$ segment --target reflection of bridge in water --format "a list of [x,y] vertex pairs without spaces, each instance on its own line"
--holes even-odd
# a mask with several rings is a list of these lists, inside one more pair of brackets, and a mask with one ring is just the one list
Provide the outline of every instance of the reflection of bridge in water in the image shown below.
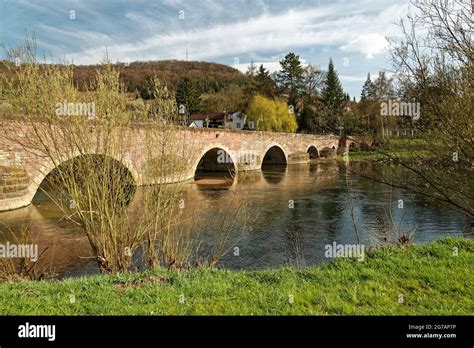
[[[175,137],[181,141],[179,150],[175,147],[169,150],[174,153],[168,155],[178,156],[183,160],[184,168],[179,177],[151,178],[146,175],[149,165],[149,153],[144,140],[147,139],[147,127],[139,125],[120,128],[115,136],[123,142],[125,149],[119,154],[108,154],[128,169],[137,185],[168,183],[191,179],[203,172],[222,171],[231,173],[260,170],[262,165],[304,163],[319,156],[322,150],[337,150],[348,146],[347,142],[341,142],[338,136],[330,135],[297,134],[251,131],[235,131],[216,129],[179,128]],[[3,128],[8,136],[0,142],[0,168],[3,172],[0,182],[0,211],[10,210],[26,206],[30,203],[43,179],[57,166],[43,154],[31,150],[34,146],[29,147],[28,142],[35,137],[32,127],[26,124],[10,126],[4,122]],[[71,153],[70,149],[60,156],[62,163],[76,157],[78,153]],[[96,145],[87,154],[101,155],[101,148]],[[16,162],[21,164],[22,171],[7,165]],[[92,128],[91,132],[97,131]]]
[[[198,182],[189,182],[184,185],[183,197],[185,204],[185,210],[191,213],[199,212],[206,216],[215,216],[223,206],[234,210],[240,201],[231,201],[235,193],[251,197],[257,213],[265,205],[266,210],[269,206],[269,198],[272,205],[278,205],[271,209],[275,219],[280,219],[279,214],[286,214],[288,198],[296,199],[299,195],[319,189],[323,190],[333,185],[339,179],[339,167],[334,163],[314,163],[309,165],[293,165],[289,166],[273,165],[265,166],[262,171],[250,171],[236,174],[233,184],[225,187],[217,185],[203,185]],[[46,274],[55,273],[62,275],[76,275],[98,270],[94,261],[91,257],[90,246],[81,229],[65,219],[61,210],[42,193],[38,192],[31,205],[23,208],[0,213],[0,220],[17,235],[24,228],[28,227],[30,242],[38,245],[40,252],[48,247],[38,265],[38,270],[44,270]],[[142,193],[152,187],[139,187],[134,193],[129,206],[130,211],[139,213],[142,209]],[[7,240],[13,242],[15,237],[5,233],[0,235],[0,243]],[[212,223],[208,226],[204,224],[202,228],[211,234],[210,240],[212,240]],[[0,232],[6,232],[4,226],[0,226]],[[271,238],[279,238],[282,236],[276,235]]]

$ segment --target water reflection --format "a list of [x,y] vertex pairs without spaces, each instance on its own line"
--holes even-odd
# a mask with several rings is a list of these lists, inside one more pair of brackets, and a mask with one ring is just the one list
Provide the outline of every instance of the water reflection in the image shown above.
[[[239,248],[238,256],[231,251],[224,256],[218,266],[236,269],[254,269],[291,265],[295,267],[303,267],[324,261],[324,245],[334,243],[356,243],[357,239],[351,215],[350,196],[354,204],[353,211],[364,244],[373,244],[379,242],[378,235],[391,228],[391,220],[403,231],[414,231],[414,242],[425,242],[448,235],[453,236],[464,234],[471,238],[470,223],[467,218],[421,196],[388,187],[360,177],[348,176],[345,168],[333,163],[320,162],[308,165],[266,166],[263,171],[247,172],[237,176],[231,185],[220,183],[213,185],[209,184],[218,177],[201,178],[206,182],[188,182],[184,195],[189,209],[199,209],[210,224],[204,236],[202,253],[210,249],[214,242],[212,219],[223,206],[229,204],[231,196],[237,191],[254,207],[254,218],[246,232],[235,230],[230,235],[230,243]],[[62,213],[44,194],[38,193],[30,207],[0,214],[0,230],[4,233],[0,238],[4,241],[13,239],[6,232],[5,225],[18,232],[25,224],[30,226],[31,232],[38,241],[40,249],[50,248],[45,263],[55,268],[57,274],[64,276],[98,272],[95,264],[90,258],[90,250],[87,240],[76,226],[63,219]],[[151,188],[141,187],[135,191],[130,210],[140,208],[140,196],[143,191]],[[403,198],[404,208],[398,210],[396,201]]]
[[261,173],[266,182],[270,184],[279,184],[285,176],[284,175],[287,171],[288,166],[284,165],[263,165]]

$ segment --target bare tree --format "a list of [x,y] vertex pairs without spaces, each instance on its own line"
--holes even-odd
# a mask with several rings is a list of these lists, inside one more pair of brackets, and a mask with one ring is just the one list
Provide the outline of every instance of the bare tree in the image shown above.
[[410,190],[429,197],[434,198],[471,217],[474,215],[473,145],[474,95],[473,91],[474,71],[473,63],[474,51],[472,37],[471,4],[467,1],[412,0],[413,11],[405,18],[400,21],[400,27],[404,35],[404,39],[398,42],[391,40],[391,50],[394,73],[405,98],[409,98],[421,104],[421,118],[414,123],[420,130],[420,138],[415,149],[407,149],[404,155],[382,150],[380,152],[406,170],[398,171],[390,178],[384,177],[381,172],[374,175],[373,179],[398,187]]
[[[132,123],[134,116],[126,111],[127,98],[119,79],[119,72],[106,58],[97,71],[94,83],[84,92],[77,89],[73,81],[73,67],[68,65],[38,64],[33,53],[34,40],[28,40],[24,48],[8,51],[7,55],[13,59],[20,58],[20,66],[7,65],[14,70],[10,77],[3,77],[3,95],[11,110],[0,115],[0,138],[19,145],[26,151],[50,164],[54,169],[47,178],[58,191],[47,192],[64,213],[67,220],[81,228],[88,240],[91,248],[91,257],[95,259],[101,271],[109,273],[127,272],[132,269],[134,255],[143,254],[146,267],[161,266],[179,268],[202,263],[198,259],[201,228],[198,210],[182,213],[183,183],[187,177],[187,169],[195,156],[193,146],[187,146],[183,128],[177,125],[174,101],[164,108],[156,107],[151,110],[152,121],[143,123]],[[143,176],[156,186],[144,191],[140,197],[140,204],[134,208],[130,203],[134,181],[127,164],[130,160],[130,150],[138,141],[141,145],[144,161]],[[229,214],[223,216],[214,250],[206,259],[211,266],[225,251],[225,243],[230,230],[239,224],[243,205],[236,205]],[[64,102],[67,107],[85,103],[93,106],[93,114],[83,115],[74,113],[58,114]],[[169,99],[164,85],[155,82],[153,94]],[[150,115],[144,114],[138,117],[143,120]],[[163,185],[171,182],[177,182],[172,185]]]

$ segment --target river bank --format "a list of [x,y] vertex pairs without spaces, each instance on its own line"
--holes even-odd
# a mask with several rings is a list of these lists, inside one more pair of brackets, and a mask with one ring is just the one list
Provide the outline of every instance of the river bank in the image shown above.
[[448,238],[433,243],[399,248],[378,248],[368,252],[363,263],[353,259],[337,259],[325,265],[299,269],[286,268],[258,271],[236,271],[213,269],[204,269],[175,272],[159,269],[149,272],[126,275],[101,275],[62,280],[0,282],[0,312],[4,315],[470,315],[474,314],[474,301],[472,296],[474,256],[474,241]]
[[409,162],[423,162],[431,160],[436,157],[436,153],[427,148],[427,144],[425,140],[421,139],[389,139],[384,143],[372,148],[368,151],[357,150],[348,152],[347,156],[340,155],[339,160],[361,161],[376,162],[390,164],[401,160]]

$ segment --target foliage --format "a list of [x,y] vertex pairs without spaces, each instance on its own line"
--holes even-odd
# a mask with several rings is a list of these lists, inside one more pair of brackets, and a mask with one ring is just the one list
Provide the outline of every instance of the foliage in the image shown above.
[[322,88],[324,83],[323,78],[323,72],[318,68],[310,64],[304,68],[303,82],[304,84],[304,91],[303,91],[305,98],[309,99],[310,102],[314,102],[315,99],[319,96],[321,88]]
[[330,60],[321,96],[322,97],[323,111],[325,119],[325,128],[333,132],[336,132],[338,128],[344,126],[344,115],[346,102],[346,98],[333,63],[331,58]]
[[288,105],[292,105],[294,110],[297,111],[298,100],[300,95],[303,88],[303,81],[304,69],[300,61],[299,56],[292,52],[291,52],[286,55],[284,59],[280,61],[281,69],[277,76],[277,80],[280,88],[283,93],[288,95]]
[[322,120],[322,115],[321,111],[322,107],[320,95],[320,91],[323,85],[323,73],[319,68],[309,65],[304,68],[304,74],[303,78],[304,88],[302,92],[303,107],[299,113],[298,122],[298,128],[302,131],[308,131],[314,133],[324,131],[321,126]]
[[183,78],[177,86],[176,95],[176,101],[178,106],[178,110],[180,114],[190,115],[200,110],[200,94],[194,82],[188,78]]
[[268,70],[264,68],[263,63],[259,68],[257,74],[255,75],[256,89],[260,95],[262,95],[266,97],[273,98],[276,96],[276,85],[272,78],[271,78],[270,74]]
[[153,85],[153,79],[149,78],[143,83],[143,84],[140,88],[139,93],[140,97],[144,100],[149,100],[154,98],[153,93],[154,86]]
[[261,65],[257,68],[253,61],[249,65],[247,71],[245,75],[245,83],[242,89],[243,97],[243,105],[241,105],[243,109],[247,109],[253,99],[257,94],[270,98],[276,97],[277,93],[277,87],[275,82],[268,70]]
[[385,71],[380,71],[376,80],[372,82],[370,72],[362,88],[361,97],[358,107],[358,109],[361,127],[365,128],[367,132],[371,133],[374,140],[379,141],[384,141],[386,130],[394,127],[402,126],[403,118],[396,116],[385,116],[381,117],[381,102],[387,103],[390,101],[397,101],[396,91],[393,85],[393,78],[387,78]]
[[256,130],[270,131],[295,132],[297,128],[297,125],[295,116],[288,107],[284,101],[269,99],[259,95],[257,95],[253,99],[247,112],[247,122],[253,121]]
[[358,111],[361,118],[365,120],[365,125],[367,132],[371,131],[372,134],[375,134],[375,125],[376,119],[379,113],[379,105],[377,105],[375,87],[374,83],[372,82],[370,73],[368,73],[367,78],[363,85],[360,100],[358,107]]
[[163,121],[169,120],[177,117],[178,111],[176,102],[176,98],[173,92],[170,92],[165,82],[158,78],[154,78],[152,84],[152,94],[153,98],[152,105],[149,115],[153,118]]
[[369,72],[362,88],[360,100],[363,101],[371,100],[375,100],[376,98],[375,86],[371,79],[371,76]]
[[201,96],[201,111],[206,112],[221,112],[225,111],[229,112],[238,111],[244,111],[247,103],[247,98],[244,94],[244,90],[237,85],[233,84],[230,85],[220,92],[215,94],[206,94]]
[[[133,62],[129,64],[119,63],[113,64],[114,68],[118,71],[120,80],[127,92],[141,91],[146,86],[147,82],[157,77],[164,81],[167,85],[174,87],[185,77],[197,82],[197,87],[200,93],[214,93],[218,92],[230,84],[243,85],[245,78],[239,71],[226,65],[208,62],[165,60],[161,61]],[[98,65],[72,65],[74,83],[80,91],[85,91],[95,79],[95,76]],[[0,64],[0,75],[10,76],[18,68],[7,60]]]

